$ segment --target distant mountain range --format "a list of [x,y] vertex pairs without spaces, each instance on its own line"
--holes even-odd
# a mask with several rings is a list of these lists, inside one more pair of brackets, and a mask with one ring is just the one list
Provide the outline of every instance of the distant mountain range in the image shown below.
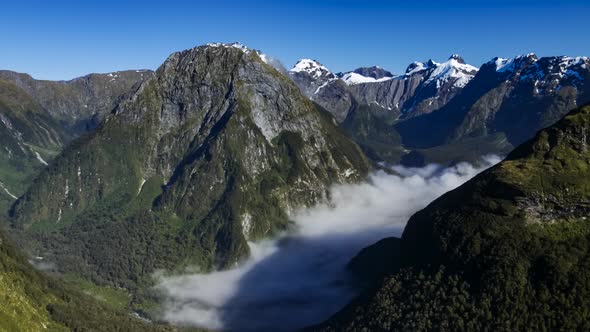
[[509,59],[495,58],[478,69],[465,63],[459,55],[452,55],[446,62],[440,63],[430,60],[426,63],[416,62],[410,64],[403,75],[393,75],[377,67],[363,68],[347,73],[333,74],[325,67],[313,60],[301,60],[289,71],[290,75],[308,97],[332,113],[340,124],[373,159],[416,166],[423,165],[429,162],[448,163],[471,159],[486,153],[505,153],[532,136],[536,131],[557,121],[571,109],[590,101],[590,89],[587,84],[590,74],[590,60],[586,57],[548,57],[539,59],[533,54]]

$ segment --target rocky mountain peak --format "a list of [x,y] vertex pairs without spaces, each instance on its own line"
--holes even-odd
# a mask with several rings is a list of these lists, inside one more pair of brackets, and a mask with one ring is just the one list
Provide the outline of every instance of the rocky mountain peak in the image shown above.
[[309,74],[312,78],[317,79],[335,78],[335,75],[323,65],[316,60],[308,59],[301,59],[294,65],[290,72],[295,73],[304,73]]
[[381,82],[389,80],[395,76],[392,73],[378,66],[373,66],[371,67],[362,67],[358,68],[353,71],[344,73],[338,73],[336,76],[342,79],[346,84],[350,85],[366,83],[370,83]]
[[528,53],[530,54],[517,56],[511,59],[497,57],[487,63],[494,66],[497,72],[516,72],[528,66],[533,64],[538,61],[538,57],[533,53]]
[[412,63],[406,68],[405,74],[408,75],[415,72],[425,69],[425,64],[421,62],[416,61]]
[[202,47],[223,47],[227,48],[231,47],[239,49],[245,52],[248,52],[252,50],[239,42],[227,43],[211,42],[213,43],[208,43],[203,46],[199,46]]
[[370,67],[361,67],[354,70],[352,71],[355,73],[361,75],[365,77],[371,77],[369,78],[379,79],[387,77],[393,77],[394,75],[390,72],[378,66],[372,66]]
[[[300,59],[287,74],[296,84],[306,96],[323,107],[335,116],[338,121],[342,121],[352,104],[352,100],[347,90],[347,85],[345,81],[338,79],[338,77],[316,60],[308,59]],[[354,74],[357,75],[362,78],[362,75]]]
[[437,63],[429,59],[429,67],[434,69],[430,74],[426,82],[427,83],[436,83],[437,88],[439,88],[447,82],[453,81],[453,87],[464,87],[475,75],[478,71],[478,68],[464,63],[464,61],[459,55],[453,55],[445,62],[441,63]]
[[456,60],[458,63],[465,64],[465,62],[463,58],[458,54],[454,54],[449,57],[449,60]]

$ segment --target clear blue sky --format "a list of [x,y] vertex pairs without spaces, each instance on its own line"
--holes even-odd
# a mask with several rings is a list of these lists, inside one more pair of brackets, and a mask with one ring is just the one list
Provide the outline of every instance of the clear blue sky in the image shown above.
[[413,60],[443,60],[453,53],[459,53],[470,63],[478,66],[495,56],[507,57],[533,52],[539,55],[590,55],[590,1],[562,0],[427,1],[362,0],[236,1],[219,0],[199,1],[110,1],[17,0],[3,1],[0,13],[0,68],[26,72],[40,79],[68,79],[88,73],[141,68],[156,69],[170,53],[213,41],[228,42],[238,41],[278,58],[289,68],[299,58],[315,58],[335,72],[376,64],[399,74]]

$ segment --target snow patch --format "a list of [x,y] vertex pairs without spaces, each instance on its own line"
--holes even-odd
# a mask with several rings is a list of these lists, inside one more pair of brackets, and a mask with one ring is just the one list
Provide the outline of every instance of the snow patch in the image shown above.
[[207,43],[206,46],[209,47],[213,47],[236,48],[241,50],[246,53],[250,52],[251,50],[246,46],[238,42],[230,43],[221,43],[215,42],[217,43]]
[[495,58],[494,62],[496,67],[496,71],[499,72],[503,72],[512,71],[514,68],[514,59]]
[[319,78],[324,75],[328,75],[332,74],[327,68],[318,62],[314,60],[308,59],[300,59],[290,71],[293,72],[304,72],[308,73],[314,77],[315,79]]
[[443,63],[439,63],[433,62],[434,70],[425,83],[428,84],[436,82],[437,89],[452,79],[455,79],[453,86],[461,88],[465,86],[475,75],[479,71],[476,67],[459,62],[456,58],[452,58]]
[[347,178],[356,173],[356,171],[352,169],[346,169],[344,173],[344,177]]
[[139,195],[141,192],[146,182],[146,179],[142,178],[140,183],[137,195]]
[[349,72],[349,73],[344,74],[341,79],[347,84],[350,85],[368,83],[373,83],[387,81],[393,79],[393,77],[385,77],[378,79],[376,79],[372,77],[367,77],[357,73],[353,72]]
[[425,70],[429,68],[427,67],[426,67],[424,63],[420,62],[413,62],[412,65],[414,68],[406,73],[405,76],[409,76],[414,74]]
[[336,79],[331,79],[327,81],[318,87],[314,92],[314,94],[316,94],[320,92],[321,90],[322,89],[328,85],[330,83]]
[[47,166],[48,164],[41,156],[38,152],[35,152],[37,160],[42,163],[42,164]]
[[259,56],[264,63],[269,64],[271,59],[267,55],[262,53],[258,53]]
[[7,195],[16,200],[17,198],[18,200],[18,197],[12,194],[5,186],[1,181],[0,183],[0,188],[1,188],[5,191]]

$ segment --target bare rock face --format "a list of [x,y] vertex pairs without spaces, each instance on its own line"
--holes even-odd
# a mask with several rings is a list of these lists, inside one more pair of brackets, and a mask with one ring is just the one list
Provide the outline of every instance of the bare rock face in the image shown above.
[[[362,151],[339,130],[333,117],[306,98],[292,81],[262,60],[259,53],[238,44],[210,44],[174,54],[128,99],[120,103],[93,135],[66,150],[12,209],[13,226],[28,232],[44,225],[56,225],[59,231],[44,235],[40,247],[51,252],[64,269],[68,270],[67,258],[72,252],[89,267],[82,272],[110,283],[130,283],[158,269],[194,264],[204,269],[230,266],[249,253],[246,240],[268,236],[287,227],[289,214],[293,209],[314,204],[325,199],[331,184],[361,180],[368,171],[369,165]],[[107,255],[97,253],[96,248],[105,248],[105,242],[120,246],[118,233],[137,241],[122,241],[129,256],[109,260]],[[89,216],[104,210],[105,205],[118,207],[103,223],[97,223]],[[53,247],[65,233],[74,240],[63,246]],[[128,260],[137,261],[136,269],[127,270]],[[34,241],[40,238],[33,232],[29,232]]]
[[338,122],[342,122],[346,117],[353,104],[353,98],[346,84],[319,62],[308,59],[302,59],[296,63],[294,67],[288,72],[289,77],[292,79],[306,96],[330,112],[335,117]]

